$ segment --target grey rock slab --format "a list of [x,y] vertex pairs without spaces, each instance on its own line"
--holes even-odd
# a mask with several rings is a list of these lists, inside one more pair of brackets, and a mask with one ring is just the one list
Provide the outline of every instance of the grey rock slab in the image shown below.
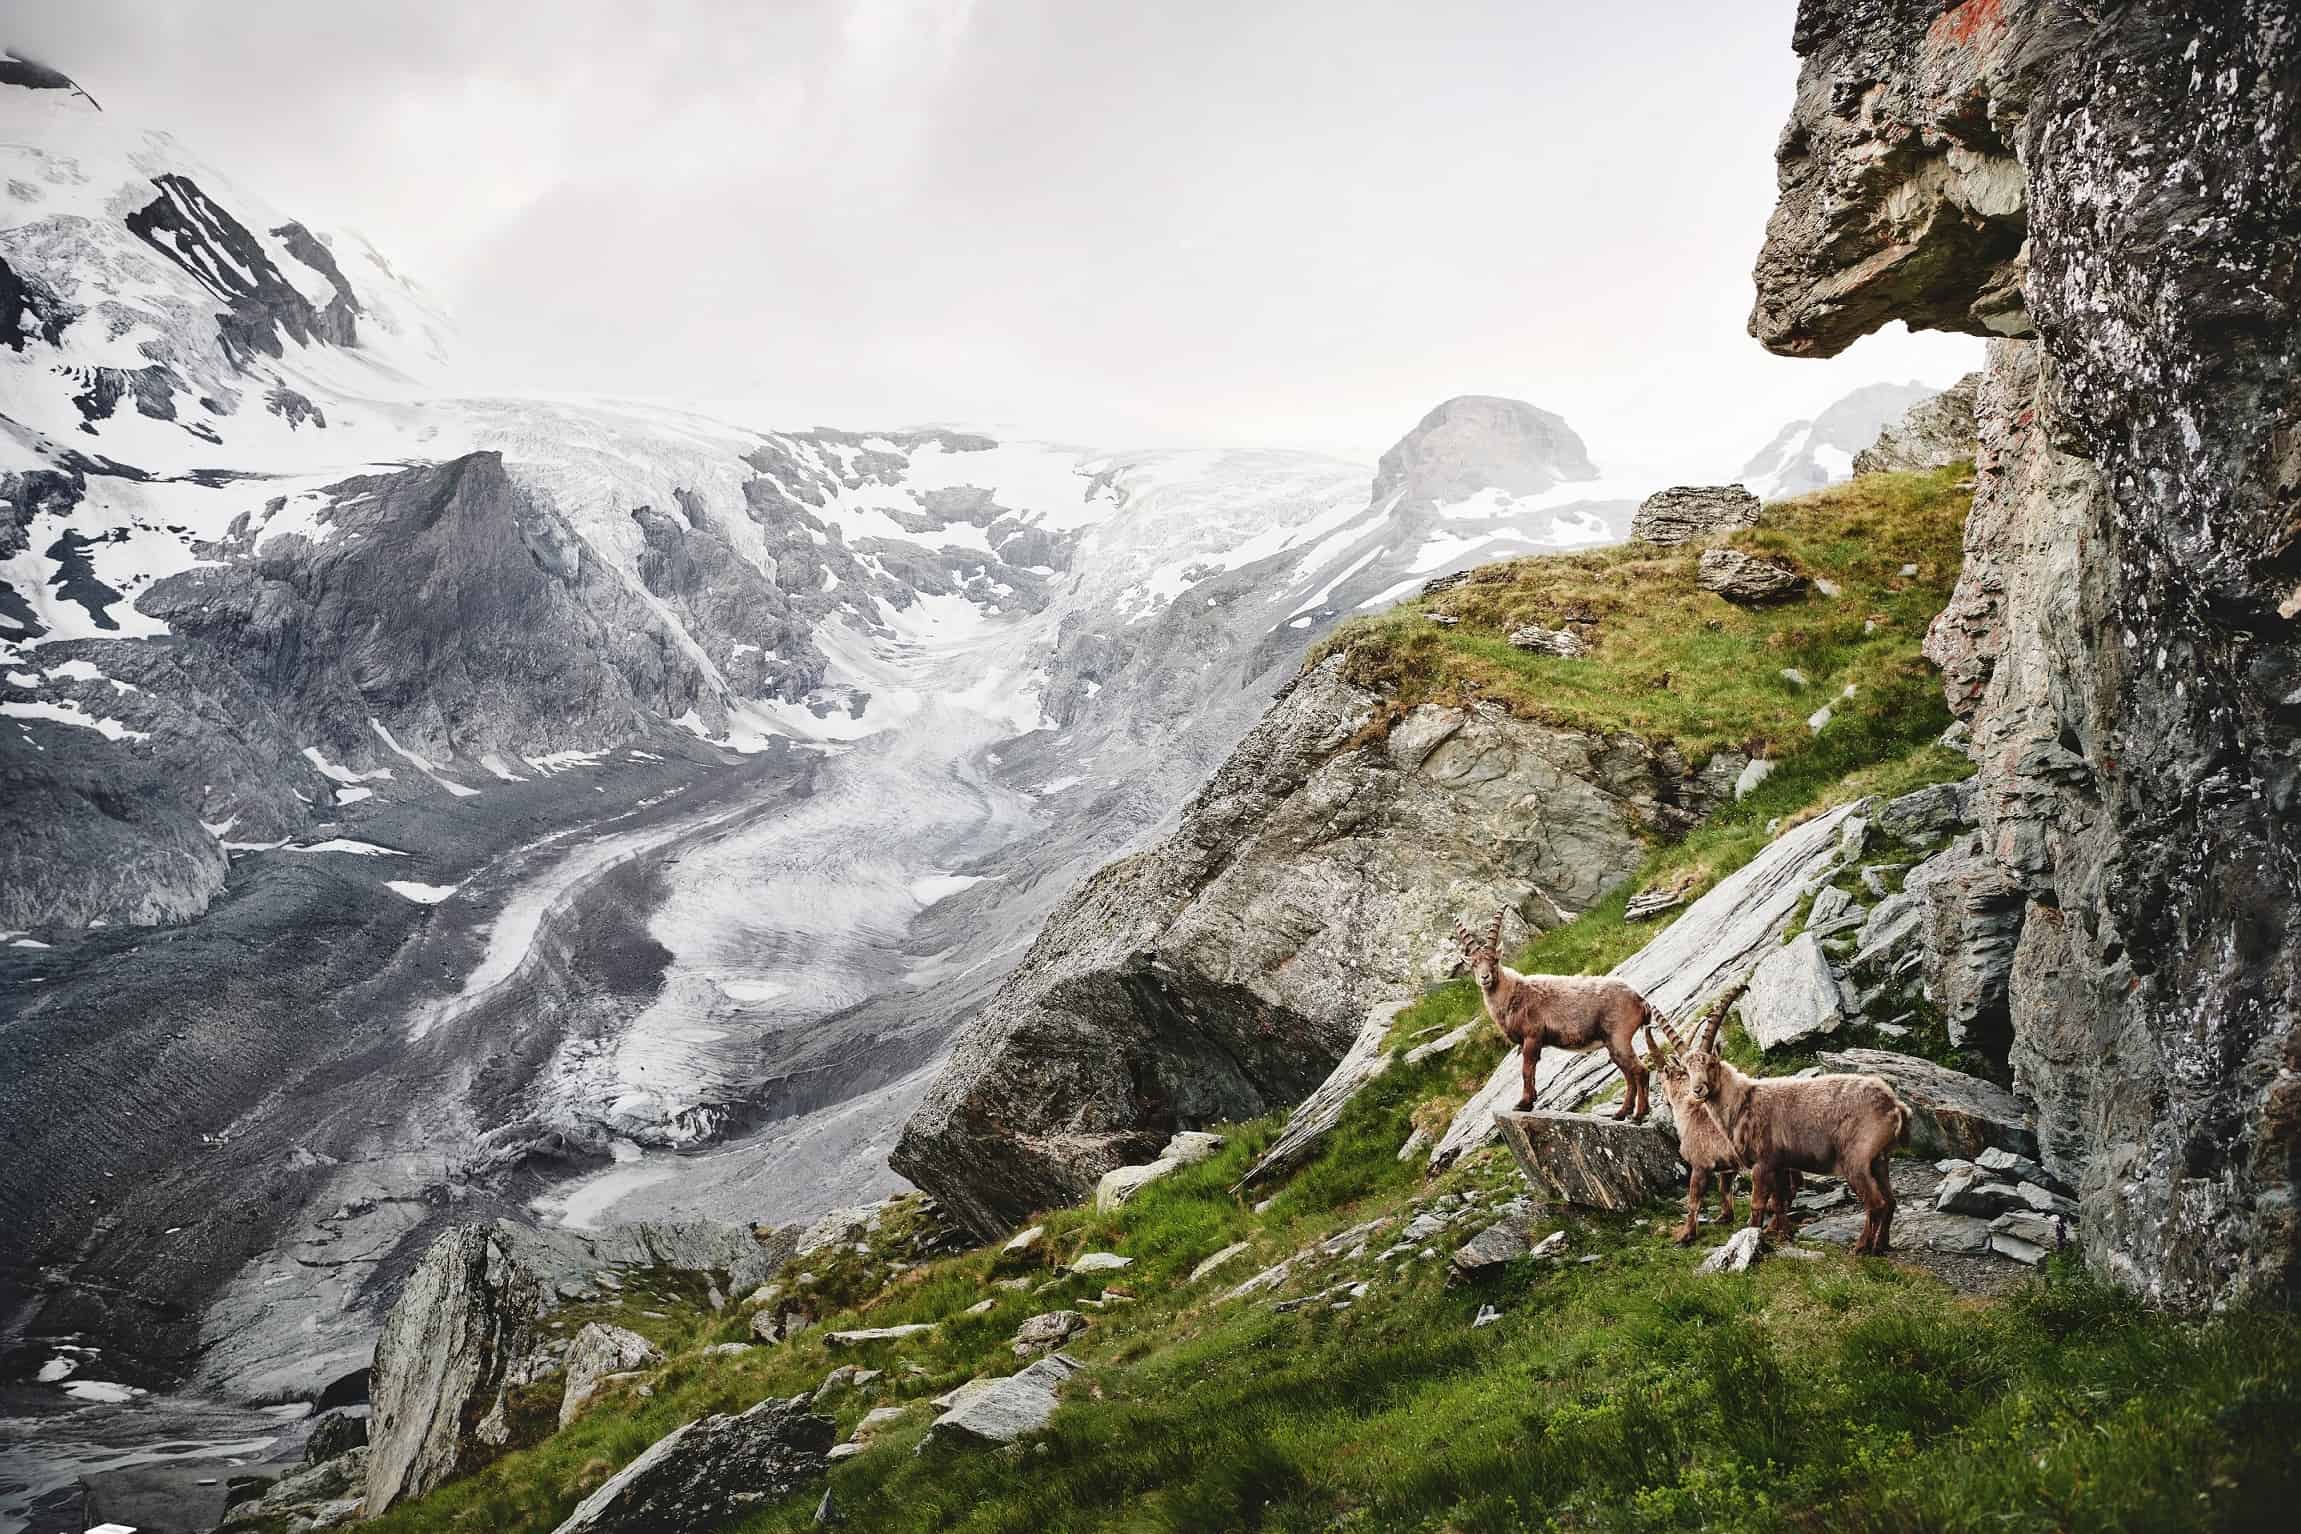
[[1950,1156],[1972,1159],[1991,1146],[2034,1157],[2037,1145],[2030,1106],[2001,1086],[1911,1055],[1859,1047],[1820,1056],[1828,1069],[1878,1075],[1891,1086],[1911,1113],[1910,1144],[1913,1153],[1928,1158]]
[[766,1400],[738,1415],[711,1415],[683,1425],[651,1446],[586,1498],[554,1534],[703,1534],[764,1503],[788,1495],[825,1473],[837,1427],[831,1418],[807,1411],[808,1397]]
[[1066,1267],[1067,1273],[1083,1276],[1122,1270],[1131,1265],[1133,1259],[1119,1254],[1105,1251],[1083,1253]]
[[1089,1324],[1085,1316],[1074,1310],[1044,1312],[1023,1322],[1010,1342],[1016,1356],[1025,1358],[1060,1347],[1076,1335],[1086,1330]]
[[1223,1136],[1199,1131],[1185,1131],[1172,1136],[1155,1160],[1144,1164],[1115,1168],[1104,1174],[1097,1184],[1094,1200],[1097,1210],[1108,1210],[1124,1203],[1149,1184],[1213,1156],[1224,1144]]
[[899,1341],[931,1333],[936,1329],[934,1323],[914,1323],[887,1327],[827,1332],[824,1340],[827,1346],[835,1348],[862,1346],[874,1343]]
[[1250,1244],[1242,1240],[1225,1246],[1200,1261],[1192,1270],[1187,1281],[1194,1283],[1208,1276],[1248,1250]]
[[1530,623],[1507,634],[1507,643],[1521,651],[1564,659],[1577,659],[1588,655],[1589,645],[1580,637],[1567,629],[1552,629]]
[[2064,1195],[2071,1194],[2073,1190],[2032,1158],[1995,1146],[1980,1151],[1974,1160],[1977,1165],[2015,1183],[2031,1183]]
[[1977,1168],[1953,1170],[1945,1176],[1936,1193],[1936,1208],[1944,1212],[1991,1218],[2015,1210],[2029,1207],[2017,1188]]
[[366,1445],[369,1440],[370,1425],[366,1411],[335,1410],[320,1414],[314,1420],[305,1441],[303,1457],[306,1464],[319,1464]]
[[1738,1006],[1745,1030],[1762,1050],[1783,1048],[1838,1031],[1846,1013],[1840,988],[1817,936],[1810,930],[1795,936],[1760,962],[1752,973],[1749,989]]
[[645,1337],[621,1327],[595,1322],[586,1324],[571,1342],[566,1357],[566,1382],[558,1421],[563,1428],[582,1412],[606,1376],[662,1363],[664,1355]]
[[1012,1375],[983,1383],[934,1421],[930,1435],[940,1440],[1002,1445],[1043,1428],[1059,1404],[1059,1388],[1084,1366],[1060,1352],[1047,1355]]
[[1507,1146],[1539,1196],[1576,1206],[1617,1211],[1635,1208],[1657,1194],[1683,1182],[1676,1147],[1661,1129],[1642,1123],[1574,1113],[1535,1111],[1498,1114],[1495,1119]]

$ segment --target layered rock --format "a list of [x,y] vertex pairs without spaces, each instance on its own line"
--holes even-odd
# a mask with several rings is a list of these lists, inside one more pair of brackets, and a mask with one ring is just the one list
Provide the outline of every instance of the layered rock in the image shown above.
[[483,1226],[458,1226],[439,1237],[411,1272],[388,1316],[377,1344],[371,1388],[372,1410],[364,1498],[368,1514],[379,1514],[399,1501],[422,1496],[505,1441],[503,1397],[515,1364],[531,1350],[545,1299],[543,1288],[496,1229]]
[[1760,498],[1739,484],[1716,486],[1679,486],[1656,492],[1642,501],[1632,522],[1631,535],[1636,540],[1664,546],[1672,546],[1755,525],[1761,510]]
[[647,1339],[627,1329],[602,1322],[587,1323],[569,1344],[565,1366],[565,1384],[558,1419],[563,1428],[579,1416],[609,1376],[662,1362],[662,1353]]
[[1976,403],[1983,375],[1977,372],[1967,375],[1946,390],[1911,407],[1899,421],[1883,430],[1874,443],[1855,455],[1851,466],[1856,476],[1882,472],[1934,470],[1974,458],[1977,447]]
[[1766,605],[1794,599],[1806,590],[1808,579],[1783,561],[1756,556],[1731,548],[1704,549],[1697,563],[1697,584],[1699,588],[1741,605]]
[[2301,1286],[2301,1221],[2293,1214],[2301,1146],[2301,877],[2290,829],[2301,794],[2301,557],[2291,535],[2297,466],[2296,165],[2301,165],[2301,21],[2289,0],[2137,5],[2088,11],[2046,0],[1807,1],[1798,18],[1801,86],[1780,153],[1782,195],[1760,260],[1753,332],[1778,352],[1827,355],[1888,320],[2022,339],[1993,346],[1979,401],[1979,480],[1959,592],[1929,638],[1979,763],[1981,847],[2023,912],[2006,995],[2015,1072],[2038,1106],[2046,1161],[2079,1188],[2088,1259],[2148,1294],[2183,1303],[2292,1298]]
[[1373,1005],[1410,996],[1459,962],[1449,932],[1464,914],[1506,908],[1520,931],[1586,907],[1643,861],[1646,834],[1684,829],[1711,803],[1716,779],[1628,738],[1607,739],[1511,717],[1497,708],[1418,707],[1378,734],[1382,699],[1346,680],[1337,656],[1306,672],[1190,805],[1172,837],[1097,874],[1051,918],[1029,956],[968,1032],[899,1143],[891,1162],[984,1236],[1013,1225],[1032,1210],[1085,1197],[1109,1168],[1148,1160],[1175,1129],[1251,1116],[1303,1100],[1348,1048]]

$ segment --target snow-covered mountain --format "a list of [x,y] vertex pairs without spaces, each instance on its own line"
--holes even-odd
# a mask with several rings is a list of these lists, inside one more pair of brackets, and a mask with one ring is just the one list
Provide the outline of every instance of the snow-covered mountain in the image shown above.
[[787,1220],[891,1188],[884,1153],[959,1022],[983,1003],[1075,881],[1174,814],[1327,626],[1472,562],[1618,537],[1636,492],[1607,486],[1564,421],[1517,402],[1465,397],[1433,410],[1378,469],[1282,451],[1116,452],[953,429],[773,431],[650,403],[457,397],[442,382],[454,332],[443,313],[366,241],[299,223],[39,66],[0,68],[0,1028],[1,1316],[105,1339],[116,1365],[155,1383],[191,1367],[226,1394],[306,1391],[359,1367],[392,1265],[451,1211],[582,1227],[652,1215]]
[[1882,430],[1899,421],[1911,407],[1941,391],[1914,381],[1906,384],[1877,383],[1860,387],[1830,405],[1813,419],[1789,422],[1747,462],[1738,477],[1747,488],[1764,499],[1786,498],[1853,477],[1853,456],[1874,444]]

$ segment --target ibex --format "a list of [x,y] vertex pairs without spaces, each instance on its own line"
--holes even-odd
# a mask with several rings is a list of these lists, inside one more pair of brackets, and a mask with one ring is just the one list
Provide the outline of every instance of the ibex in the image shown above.
[[[1907,1139],[1909,1112],[1891,1088],[1877,1076],[1847,1073],[1803,1078],[1752,1079],[1717,1055],[1714,1047],[1726,1008],[1714,1007],[1687,1047],[1665,1021],[1657,1023],[1678,1053],[1664,1064],[1665,1090],[1676,1112],[1685,1103],[1679,1122],[1682,1138],[1694,1124],[1697,1148],[1707,1153],[1715,1147],[1703,1137],[1713,1132],[1752,1175],[1752,1226],[1767,1223],[1775,1240],[1787,1240],[1791,1176],[1802,1171],[1841,1176],[1865,1210],[1864,1228],[1853,1249],[1857,1255],[1882,1255],[1890,1249],[1890,1227],[1895,1205],[1888,1172],[1892,1148]],[[1681,1138],[1681,1155],[1695,1165]]]
[[1482,939],[1458,922],[1454,934],[1483,999],[1485,1011],[1522,1056],[1522,1095],[1515,1111],[1527,1112],[1535,1103],[1537,1059],[1545,1046],[1583,1052],[1601,1045],[1626,1079],[1624,1100],[1615,1120],[1643,1115],[1648,1109],[1647,1075],[1633,1044],[1635,1032],[1656,1015],[1636,989],[1612,977],[1522,975],[1502,965],[1498,948],[1504,913],[1499,912]]
[[[1735,1216],[1733,1196],[1737,1173],[1748,1169],[1748,1164],[1710,1115],[1699,1110],[1690,1093],[1691,1080],[1681,1061],[1686,1049],[1672,1025],[1657,1016],[1656,1027],[1672,1049],[1658,1049],[1648,1062],[1650,1069],[1660,1071],[1662,1088],[1677,1128],[1680,1156],[1689,1168],[1685,1221],[1674,1239],[1679,1246],[1692,1242],[1698,1234],[1700,1205],[1711,1176],[1718,1177],[1720,1222],[1730,1224]],[[1800,1174],[1793,1170],[1781,1174],[1784,1185],[1771,1194],[1785,1204],[1794,1197],[1800,1184]],[[1721,1017],[1747,987],[1746,981],[1737,984],[1714,1003],[1711,1017]],[[1753,1189],[1753,1206],[1763,1204],[1768,1195]],[[1709,1017],[1695,1026],[1700,1033]]]

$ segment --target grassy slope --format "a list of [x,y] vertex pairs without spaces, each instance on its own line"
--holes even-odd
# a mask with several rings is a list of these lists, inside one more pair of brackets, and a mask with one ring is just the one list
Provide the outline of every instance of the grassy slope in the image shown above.
[[[1219,1299],[1239,1279],[1333,1232],[1447,1190],[1498,1200],[1521,1185],[1498,1151],[1482,1151],[1429,1187],[1394,1152],[1414,1124],[1436,1129],[1493,1062],[1483,1039],[1376,1081],[1314,1160],[1259,1213],[1227,1190],[1278,1124],[1235,1125],[1219,1158],[1149,1188],[1119,1212],[1053,1211],[1034,1293],[999,1289],[988,1248],[892,1272],[881,1255],[816,1259],[810,1290],[826,1323],[792,1342],[727,1359],[699,1349],[747,1335],[744,1313],[711,1314],[670,1283],[609,1308],[673,1353],[645,1396],[612,1391],[583,1419],[378,1522],[379,1530],[546,1531],[618,1465],[684,1420],[810,1389],[840,1362],[887,1369],[873,1389],[834,1402],[843,1431],[876,1404],[922,1403],[830,1479],[851,1528],[902,1530],[1490,1530],[1529,1528],[2045,1529],[2274,1526],[2301,1486],[2301,1329],[2288,1317],[2166,1317],[2059,1265],[2009,1301],[1982,1305],[1886,1261],[1775,1259],[1746,1276],[1700,1277],[1666,1238],[1670,1211],[1562,1220],[1578,1263],[1528,1264],[1479,1289],[1448,1288],[1440,1260],[1325,1265],[1284,1294],[1356,1276],[1372,1287],[1346,1310]],[[1756,793],[1655,855],[1641,880],[1707,885],[1755,855],[1771,821],[1963,774],[1963,759],[1929,744],[1946,721],[1915,642],[1954,574],[1963,499],[1953,472],[1871,479],[1768,511],[1768,526],[1734,541],[1785,552],[1844,585],[1845,595],[1749,614],[1692,592],[1693,555],[1616,550],[1530,562],[1341,632],[1355,674],[1402,699],[1490,697],[1526,714],[1675,741],[1692,759],[1726,745],[1775,756],[1781,769]],[[1020,1452],[917,1448],[939,1392],[977,1374],[1012,1371],[1006,1340],[1025,1317],[1099,1293],[1106,1280],[1063,1279],[1047,1262],[1098,1248],[1128,1253],[1131,1303],[1104,1310],[1072,1351],[1091,1364],[1044,1437]],[[1621,921],[1622,893],[1536,941],[1526,963],[1568,972],[1608,968],[1658,930]],[[1498,640],[1509,626],[1595,616],[1598,653],[1582,663],[1524,657]],[[1459,984],[1439,988],[1398,1022],[1398,1046],[1475,1015],[1475,997]],[[829,1352],[826,1329],[938,1320],[932,1339]],[[755,1513],[750,1531],[810,1527],[812,1495]],[[1235,1240],[1252,1249],[1198,1285],[1185,1280],[1199,1259]],[[1838,716],[1816,737],[1803,720],[1826,697]],[[1478,1226],[1470,1220],[1435,1243],[1443,1254]],[[1802,692],[1777,677],[1792,664],[1811,678]],[[1428,622],[1422,607],[1460,616],[1452,630]],[[550,1401],[522,1417],[541,1436]],[[1504,1319],[1473,1330],[1486,1302]]]

